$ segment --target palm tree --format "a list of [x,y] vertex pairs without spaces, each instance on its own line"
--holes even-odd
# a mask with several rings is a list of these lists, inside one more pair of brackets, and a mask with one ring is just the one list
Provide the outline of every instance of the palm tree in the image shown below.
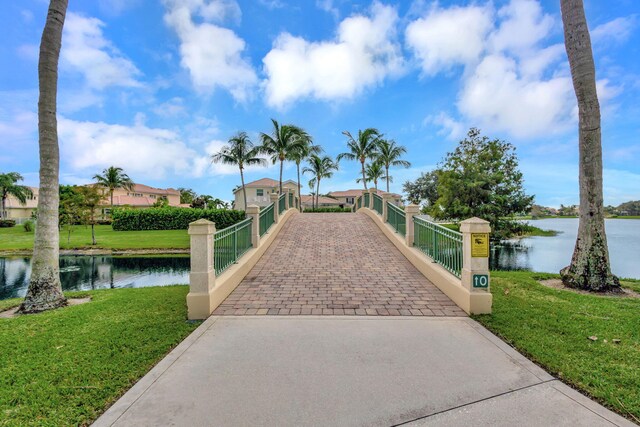
[[316,185],[316,201],[315,206],[318,207],[319,205],[320,183],[323,178],[332,178],[333,172],[338,170],[338,164],[335,162],[328,156],[321,157],[316,154],[314,154],[309,157],[309,167],[303,168],[303,173],[310,173],[314,175],[310,182],[310,186],[314,184]]
[[60,307],[66,305],[66,299],[62,292],[59,269],[59,230],[58,226],[59,214],[59,152],[57,122],[57,89],[58,65],[62,39],[63,27],[69,0],[51,0],[41,40],[38,67],[39,89],[38,115],[40,168],[39,173],[40,185],[38,203],[38,214],[32,261],[32,267],[29,285],[25,298],[19,309],[20,313],[32,313]]
[[220,151],[212,156],[212,162],[238,166],[240,171],[241,181],[244,203],[244,209],[247,210],[247,201],[246,190],[244,180],[244,170],[245,166],[260,165],[266,166],[267,163],[265,159],[258,157],[260,153],[259,147],[255,147],[245,132],[239,132],[228,140],[229,145],[223,146]]
[[123,170],[122,168],[111,166],[103,170],[103,175],[96,174],[92,179],[96,180],[98,185],[107,189],[109,193],[111,209],[113,209],[113,194],[115,189],[123,188],[129,191],[133,190],[135,184]]
[[[323,150],[321,146],[312,144],[312,138],[306,133],[300,136],[302,144],[291,150],[287,155],[287,159],[296,162],[297,176],[298,196],[302,195],[301,194],[300,166],[301,162],[313,154],[320,154]],[[300,203],[299,209],[302,211],[302,206]]]
[[304,145],[310,143],[311,138],[302,128],[292,125],[280,125],[276,120],[271,119],[274,128],[271,136],[264,133],[260,135],[262,144],[259,148],[261,152],[271,156],[271,159],[274,165],[278,160],[280,163],[279,186],[279,194],[283,193],[282,185],[283,163],[292,155],[291,153],[301,150]]
[[579,109],[579,179],[580,193],[579,226],[576,244],[570,265],[561,270],[562,281],[566,286],[595,291],[603,291],[620,288],[619,279],[611,273],[604,218],[602,166],[601,125],[600,109],[596,87],[595,68],[589,32],[582,0],[561,0],[561,10],[564,29],[565,43],[575,92]]
[[17,185],[18,180],[22,182],[23,178],[18,172],[11,172],[7,173],[0,173],[0,192],[2,209],[0,212],[0,218],[4,219],[7,215],[6,208],[6,201],[9,195],[14,197],[23,205],[25,205],[28,197],[32,197],[33,194],[29,187],[21,185]]
[[[389,177],[385,174],[385,170],[384,166],[381,162],[376,160],[366,165],[365,170],[365,175],[367,182],[374,182],[374,187],[377,193],[378,185],[378,180],[387,178],[387,182],[389,182]],[[362,178],[358,178],[355,182],[362,182]]]
[[399,145],[393,140],[389,140],[379,139],[377,160],[384,165],[386,178],[386,190],[387,194],[390,190],[389,184],[391,180],[389,173],[389,168],[392,166],[401,166],[407,168],[411,166],[410,162],[401,159],[402,155],[406,153],[406,147]]
[[363,131],[359,129],[357,139],[354,138],[350,132],[346,131],[341,132],[348,138],[347,146],[350,152],[341,153],[337,157],[338,163],[341,159],[345,158],[349,160],[357,160],[361,162],[362,181],[366,192],[367,189],[365,171],[365,161],[368,159],[373,159],[377,156],[378,146],[377,142],[381,135],[377,129],[373,128],[368,128]]

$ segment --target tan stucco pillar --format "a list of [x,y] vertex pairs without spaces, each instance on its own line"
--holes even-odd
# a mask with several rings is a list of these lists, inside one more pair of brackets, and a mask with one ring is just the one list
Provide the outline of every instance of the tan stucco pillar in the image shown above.
[[285,211],[289,209],[292,206],[289,206],[290,194],[293,191],[289,188],[288,187],[286,193],[285,198]]
[[393,200],[390,194],[388,193],[384,193],[382,197],[383,201],[383,209],[382,218],[385,224],[388,220],[388,208],[387,203],[392,201]]
[[371,188],[369,190],[368,188],[369,196],[369,204],[368,208],[372,210],[374,209],[374,204],[373,195],[377,193],[375,189]]
[[271,203],[274,203],[274,222],[277,223],[279,222],[279,208],[278,204],[279,200],[279,194],[275,193],[270,193],[270,199]]
[[491,230],[489,222],[475,217],[461,222],[460,230],[463,235],[463,265],[461,275],[462,286],[473,293],[489,293],[490,289],[489,284],[489,238]]
[[214,244],[213,237],[216,231],[215,224],[205,219],[201,219],[189,224],[188,234],[190,235],[190,252],[191,256],[190,283],[190,289],[187,296],[188,314],[189,319],[205,319],[210,315],[213,309],[211,302],[211,294],[215,284],[214,253]]
[[252,247],[256,248],[259,246],[260,238],[260,228],[259,221],[260,211],[260,207],[255,205],[248,205],[246,212],[247,217],[252,217],[251,236]]
[[420,209],[418,205],[411,204],[404,207],[405,214],[405,222],[406,220],[405,229],[405,237],[407,246],[412,247],[414,242],[414,227],[413,216],[420,214]]

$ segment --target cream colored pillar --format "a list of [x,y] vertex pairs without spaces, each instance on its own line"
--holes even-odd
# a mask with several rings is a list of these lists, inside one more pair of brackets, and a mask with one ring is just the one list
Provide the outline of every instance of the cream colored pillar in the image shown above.
[[[460,230],[463,235],[463,263],[461,275],[462,286],[467,289],[472,293],[489,293],[490,289],[489,284],[489,237],[491,230],[489,222],[475,217],[461,222]],[[480,311],[474,310],[477,314]]]
[[292,191],[292,190],[288,188],[286,193],[285,194],[285,211],[289,209],[290,209],[289,202],[290,195],[289,195]]
[[405,214],[405,222],[406,220],[405,229],[405,237],[407,246],[412,247],[414,242],[414,226],[413,217],[419,214],[420,210],[418,205],[411,204],[404,207]]
[[211,293],[215,285],[214,250],[214,242],[213,237],[216,231],[215,224],[205,219],[201,219],[189,224],[188,234],[190,235],[190,250],[191,258],[190,262],[191,266],[190,275],[190,289],[187,296],[188,314],[188,319],[204,319],[208,317],[213,310],[211,302]]
[[251,237],[252,245],[255,249],[259,246],[260,238],[260,231],[259,233],[260,227],[259,221],[260,211],[260,207],[255,205],[248,205],[246,212],[247,217],[252,217]]
[[374,208],[374,204],[373,195],[377,193],[376,192],[375,189],[371,188],[369,190],[368,188],[369,196],[369,204],[368,208],[371,210],[375,209]]
[[274,222],[277,223],[279,222],[279,205],[278,201],[279,197],[279,194],[275,193],[270,193],[270,201],[275,204],[274,205]]
[[388,208],[387,204],[388,202],[392,202],[392,196],[388,193],[384,193],[382,197],[383,201],[383,209],[382,218],[385,224],[388,220]]

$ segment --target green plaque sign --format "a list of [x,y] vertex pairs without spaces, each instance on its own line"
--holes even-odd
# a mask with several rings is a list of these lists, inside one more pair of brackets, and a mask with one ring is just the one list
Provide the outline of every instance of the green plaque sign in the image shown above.
[[486,274],[474,274],[472,278],[473,289],[474,288],[488,288],[489,286],[489,276]]

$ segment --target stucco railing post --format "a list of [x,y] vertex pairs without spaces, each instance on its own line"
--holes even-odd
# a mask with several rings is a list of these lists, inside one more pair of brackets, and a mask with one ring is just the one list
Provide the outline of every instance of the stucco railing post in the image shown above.
[[279,194],[277,193],[270,193],[270,202],[275,204],[274,205],[274,210],[273,208],[274,216],[274,223],[278,223],[279,221]]
[[260,238],[260,226],[259,221],[260,211],[260,207],[255,205],[248,205],[246,212],[247,217],[252,217],[251,234],[251,239],[252,245],[255,249],[259,246]]
[[383,206],[382,219],[385,224],[388,220],[388,209],[387,204],[388,202],[392,202],[392,198],[390,194],[386,193],[384,193],[382,197],[383,201]]
[[374,202],[373,195],[378,193],[376,191],[376,190],[372,188],[371,188],[368,190],[369,194],[369,204],[368,208],[371,210],[375,209],[374,208]]
[[461,274],[461,278],[462,286],[472,293],[487,293],[490,291],[489,284],[489,238],[491,230],[489,222],[475,217],[461,222],[460,230],[463,235],[463,264]]
[[407,246],[412,247],[414,242],[414,224],[413,217],[420,214],[420,209],[418,205],[410,204],[404,207],[405,215],[405,237]]
[[188,319],[204,319],[210,316],[213,309],[211,302],[211,292],[215,285],[214,250],[214,237],[216,230],[214,223],[205,219],[201,219],[189,224],[188,234],[190,235],[190,289],[187,296],[188,314]]
[[291,189],[287,189],[286,193],[285,194],[285,211],[289,209],[290,208],[289,204],[290,196],[289,194],[293,191]]

